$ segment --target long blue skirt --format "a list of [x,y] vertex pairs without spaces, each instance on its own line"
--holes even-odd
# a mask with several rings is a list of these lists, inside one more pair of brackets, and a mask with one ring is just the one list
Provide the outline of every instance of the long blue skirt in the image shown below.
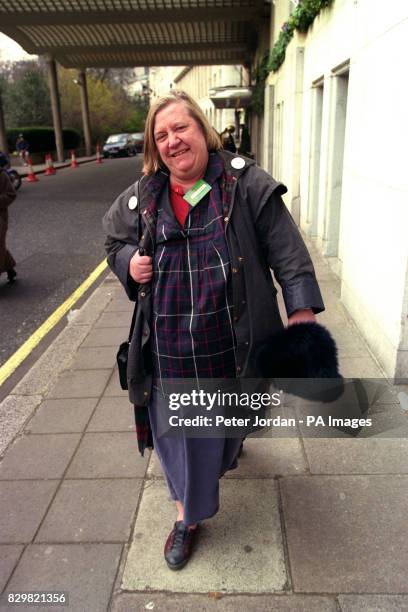
[[158,436],[160,411],[167,409],[162,403],[166,401],[153,384],[153,390],[149,410],[149,414],[155,450],[160,461],[172,500],[179,500],[184,506],[184,523],[189,525],[211,517],[216,514],[219,508],[219,479],[228,470],[235,469],[238,465],[237,458],[242,438],[190,438],[183,436],[172,437]]

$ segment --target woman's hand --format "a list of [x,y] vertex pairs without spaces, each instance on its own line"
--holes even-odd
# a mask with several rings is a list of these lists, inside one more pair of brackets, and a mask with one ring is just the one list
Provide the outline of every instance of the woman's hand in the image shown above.
[[133,255],[130,261],[129,266],[129,273],[132,279],[138,283],[143,284],[150,282],[153,274],[152,258],[148,256],[141,256],[138,251]]
[[294,312],[288,319],[288,326],[296,323],[311,322],[316,322],[316,318],[312,310],[313,309],[302,309]]

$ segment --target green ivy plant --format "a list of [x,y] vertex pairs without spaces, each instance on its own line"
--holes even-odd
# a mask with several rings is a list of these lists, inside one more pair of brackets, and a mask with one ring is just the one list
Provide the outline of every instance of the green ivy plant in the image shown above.
[[252,103],[252,107],[258,116],[262,115],[264,108],[264,95],[265,83],[269,73],[277,71],[284,62],[286,53],[286,49],[296,30],[305,34],[321,10],[331,5],[335,0],[300,0],[299,4],[294,10],[287,21],[283,24],[277,40],[270,52],[268,50],[258,64],[255,70],[255,85],[253,90]]

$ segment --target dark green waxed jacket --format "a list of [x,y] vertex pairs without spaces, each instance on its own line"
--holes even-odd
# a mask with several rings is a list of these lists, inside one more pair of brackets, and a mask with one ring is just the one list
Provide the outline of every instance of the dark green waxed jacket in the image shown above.
[[[225,171],[231,191],[230,204],[224,218],[226,239],[230,257],[234,323],[237,346],[236,354],[237,376],[255,377],[252,355],[258,344],[283,327],[279,312],[271,270],[281,287],[288,316],[299,309],[312,308],[315,313],[321,312],[324,307],[311,259],[298,229],[281,197],[287,190],[283,184],[276,181],[250,159],[239,156],[245,162],[242,168],[235,168],[237,156],[227,151],[217,151],[224,161]],[[128,274],[130,259],[139,247],[153,257],[155,246],[155,218],[148,205],[159,195],[152,187],[151,177],[145,176],[120,194],[104,217],[103,224],[107,235],[106,246],[108,263],[118,277],[130,299],[136,302],[136,319],[129,350],[128,371],[129,398],[134,404],[147,405],[151,391],[150,348],[152,303],[151,296],[151,283],[140,285],[134,282]],[[160,185],[168,181],[167,171],[159,169],[154,182]]]

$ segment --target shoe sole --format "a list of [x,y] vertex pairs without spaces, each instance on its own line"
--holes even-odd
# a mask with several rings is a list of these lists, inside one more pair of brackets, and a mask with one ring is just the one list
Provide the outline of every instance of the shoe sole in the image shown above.
[[171,570],[176,571],[181,569],[187,564],[190,559],[190,556],[189,558],[181,562],[180,564],[174,565],[171,564],[166,560],[167,565]]

